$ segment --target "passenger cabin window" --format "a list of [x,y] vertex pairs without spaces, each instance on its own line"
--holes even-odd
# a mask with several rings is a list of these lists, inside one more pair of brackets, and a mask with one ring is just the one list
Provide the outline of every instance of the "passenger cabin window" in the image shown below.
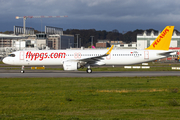
[[15,57],[15,54],[11,54],[7,56],[14,57]]

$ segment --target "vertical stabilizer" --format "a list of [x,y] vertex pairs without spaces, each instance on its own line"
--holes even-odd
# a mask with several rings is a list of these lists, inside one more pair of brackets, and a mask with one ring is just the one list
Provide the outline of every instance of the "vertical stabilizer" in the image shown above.
[[166,27],[159,35],[151,45],[147,48],[145,49],[148,50],[169,50],[169,48],[171,40],[172,34],[173,34],[174,26],[166,26]]

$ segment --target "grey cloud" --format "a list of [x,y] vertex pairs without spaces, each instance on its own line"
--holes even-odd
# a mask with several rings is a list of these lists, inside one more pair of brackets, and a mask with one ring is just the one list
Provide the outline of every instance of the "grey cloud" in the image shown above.
[[[88,24],[99,24],[93,26],[98,27],[94,29],[102,28],[102,29],[104,25],[106,30],[110,24],[109,29],[112,26],[117,26],[113,24],[128,24],[126,25],[132,24],[132,26],[141,25],[141,23],[146,24],[152,24],[156,25],[160,23],[164,25],[165,24],[171,23],[176,25],[180,19],[180,0],[174,0],[172,1],[168,0],[0,0],[0,15],[2,16],[0,20],[0,26],[5,23],[7,19],[13,23],[15,21],[14,16],[23,16],[27,15],[28,16],[47,15],[51,16],[52,15],[66,15],[70,16],[66,19],[61,19],[61,23],[67,24],[66,28],[72,28],[77,26],[73,24],[78,24],[83,27],[88,28]],[[43,20],[44,24],[54,22],[53,25],[59,24],[59,20]],[[107,24],[103,25],[102,23]],[[69,22],[68,24],[65,22]]]

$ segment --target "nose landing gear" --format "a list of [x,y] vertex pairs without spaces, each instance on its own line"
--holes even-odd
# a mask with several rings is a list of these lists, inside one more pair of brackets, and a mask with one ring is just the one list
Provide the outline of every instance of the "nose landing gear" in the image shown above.
[[24,71],[24,67],[23,65],[20,72],[22,73],[26,72]]

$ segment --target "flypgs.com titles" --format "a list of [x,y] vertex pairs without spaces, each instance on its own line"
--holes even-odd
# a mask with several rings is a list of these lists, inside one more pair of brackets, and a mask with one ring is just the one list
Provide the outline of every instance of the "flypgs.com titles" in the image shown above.
[[58,53],[57,52],[55,53],[53,52],[48,55],[47,51],[46,53],[31,53],[31,51],[27,51],[29,52],[26,52],[26,58],[29,58],[31,60],[35,59],[34,60],[40,59],[38,60],[42,61],[43,59],[52,58],[52,59],[55,58],[65,58],[66,54],[67,53],[62,52]]

